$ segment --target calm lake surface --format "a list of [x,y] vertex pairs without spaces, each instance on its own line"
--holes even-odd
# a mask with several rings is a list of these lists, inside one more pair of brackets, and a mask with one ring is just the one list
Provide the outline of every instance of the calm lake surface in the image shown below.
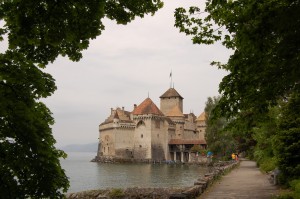
[[68,159],[61,159],[61,164],[70,180],[70,187],[68,192],[76,192],[85,190],[109,188],[144,187],[177,187],[192,186],[195,180],[202,174],[206,173],[206,167],[203,167],[195,165],[184,165],[152,164],[103,164],[89,161],[95,157],[96,153],[68,153]]

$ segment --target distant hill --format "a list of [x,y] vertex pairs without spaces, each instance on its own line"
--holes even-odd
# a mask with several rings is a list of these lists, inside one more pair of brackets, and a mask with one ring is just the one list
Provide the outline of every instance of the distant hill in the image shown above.
[[88,144],[77,144],[67,145],[63,147],[59,147],[64,151],[67,152],[97,152],[98,147],[98,143],[92,143]]

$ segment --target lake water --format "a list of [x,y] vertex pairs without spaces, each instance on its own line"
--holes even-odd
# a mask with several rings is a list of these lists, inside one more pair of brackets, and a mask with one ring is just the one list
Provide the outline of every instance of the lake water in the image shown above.
[[192,186],[194,182],[201,174],[203,175],[207,171],[206,167],[202,167],[197,165],[184,165],[178,164],[176,165],[160,164],[105,164],[91,162],[89,161],[95,157],[96,153],[68,153],[68,158],[61,160],[61,164],[70,180],[70,186],[68,193],[94,189],[115,188],[138,187],[177,187]]

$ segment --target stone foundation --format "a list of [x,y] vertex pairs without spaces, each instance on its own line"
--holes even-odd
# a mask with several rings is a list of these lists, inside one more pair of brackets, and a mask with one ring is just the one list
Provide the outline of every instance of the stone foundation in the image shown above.
[[[177,160],[178,161],[164,160],[160,160],[146,159],[128,158],[120,158],[113,156],[96,156],[95,158],[91,160],[91,162],[108,163],[169,163],[182,163],[181,161]],[[184,162],[184,164],[192,164],[205,165],[207,162],[207,157],[201,156],[197,157],[194,155],[192,156],[191,157],[191,161],[189,162]]]
[[95,158],[91,160],[91,162],[108,163],[150,163],[154,162],[150,159],[142,159],[126,158],[128,159],[124,158],[119,158],[111,156],[96,156]]

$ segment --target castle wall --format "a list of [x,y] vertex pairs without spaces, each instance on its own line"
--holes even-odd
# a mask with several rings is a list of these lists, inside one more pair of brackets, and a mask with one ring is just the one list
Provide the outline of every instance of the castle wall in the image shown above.
[[115,154],[115,137],[116,129],[112,128],[109,129],[101,131],[100,135],[100,139],[99,142],[101,143],[100,154],[100,155],[107,156],[114,156]]
[[137,126],[135,130],[134,135],[133,155],[134,159],[151,159],[151,120],[147,118],[142,119],[138,119],[136,120]]
[[184,125],[184,129],[191,130],[195,130],[196,128],[196,124],[193,122],[186,120]]
[[195,139],[199,139],[199,132],[195,130],[185,130],[184,133],[183,139],[189,139],[187,140]]
[[176,123],[176,127],[175,134],[176,134],[175,139],[183,139],[184,133],[184,124],[182,123]]
[[169,98],[161,98],[160,103],[160,109],[164,115],[168,115],[167,114],[174,106],[178,106],[182,113],[183,111],[183,100],[181,98],[177,97],[171,97]]
[[204,140],[205,140],[205,132],[206,128],[204,127],[199,127],[201,128],[197,128],[197,130],[199,133],[199,139]]
[[156,161],[165,160],[166,158],[166,146],[165,148],[167,137],[167,128],[165,128],[165,124],[163,120],[160,118],[154,118],[156,119],[152,119],[151,126],[152,124],[151,139],[151,147],[152,159]]
[[197,130],[199,133],[199,139],[205,140],[205,136],[206,126],[206,122],[204,121],[197,121]]
[[183,138],[184,130],[184,124],[185,122],[183,117],[169,117],[175,124],[175,137],[174,134],[170,134],[172,135],[171,138],[172,139],[181,139]]
[[166,136],[165,147],[166,160],[170,160],[172,159],[171,156],[170,152],[169,143],[171,139],[175,139],[176,137],[176,125],[174,124],[170,124],[166,121],[164,122],[167,134]]
[[184,139],[199,139],[199,133],[196,129],[196,125],[195,123],[190,121],[191,120],[186,120],[184,126],[183,140]]
[[134,128],[118,128],[115,135],[115,155],[117,156],[115,157],[128,159],[133,158],[134,133]]
[[176,128],[175,124],[174,127],[170,128],[168,128],[168,142],[172,139],[176,139],[176,130],[175,126]]

